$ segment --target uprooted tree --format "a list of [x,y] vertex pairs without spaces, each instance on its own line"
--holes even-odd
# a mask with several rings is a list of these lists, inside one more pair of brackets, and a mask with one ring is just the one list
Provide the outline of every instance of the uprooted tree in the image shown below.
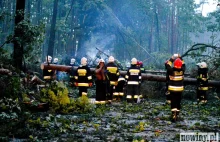
[[[197,57],[196,58],[197,61],[204,61],[208,63],[209,69],[210,71],[211,69],[210,75],[215,74],[218,69],[220,65],[220,60],[219,56],[220,52],[220,47],[216,46],[218,45],[213,45],[202,43],[198,43],[196,44],[195,44],[185,52],[182,56],[183,57],[189,56],[193,58]],[[216,76],[216,77],[218,76],[214,75],[212,76]]]

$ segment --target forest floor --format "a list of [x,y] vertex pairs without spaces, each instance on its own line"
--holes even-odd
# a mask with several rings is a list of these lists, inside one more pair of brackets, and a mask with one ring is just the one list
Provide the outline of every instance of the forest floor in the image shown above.
[[[102,142],[106,141],[110,142],[125,141],[141,142],[146,141],[157,142],[180,141],[180,132],[216,132],[220,133],[220,100],[214,100],[210,101],[205,105],[199,105],[195,102],[184,100],[182,102],[182,110],[180,115],[181,119],[174,123],[170,121],[170,115],[171,113],[169,105],[165,105],[164,100],[157,100],[153,99],[151,100],[146,100],[138,104],[134,104],[123,102],[114,102],[110,105],[94,106],[94,112],[86,114],[70,114],[66,115],[56,114],[49,114],[45,112],[40,113],[36,113],[35,120],[32,127],[32,133],[29,139],[33,141],[87,141]],[[31,123],[27,125],[30,127]]]

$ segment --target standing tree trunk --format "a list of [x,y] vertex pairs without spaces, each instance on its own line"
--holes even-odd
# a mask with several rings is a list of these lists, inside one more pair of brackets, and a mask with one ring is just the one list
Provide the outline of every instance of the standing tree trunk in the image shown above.
[[42,11],[42,0],[38,0],[37,5],[37,15],[36,20],[37,18],[37,24],[40,24],[41,15]]
[[20,22],[24,20],[24,14],[25,4],[25,0],[17,0],[16,3],[16,13],[15,20],[14,37],[14,52],[13,57],[14,61],[14,65],[17,69],[22,70],[22,66],[23,50],[23,45],[20,40],[23,35],[22,29],[23,30],[22,26],[19,25]]
[[151,24],[150,31],[150,33],[148,41],[149,49],[149,53],[152,53],[153,51],[152,43],[153,31],[153,24]]
[[175,31],[174,29],[175,27],[174,28],[175,21],[175,17],[174,19],[175,13],[174,14],[175,10],[175,7],[174,6],[175,0],[172,0],[171,4],[172,3],[171,19],[171,54],[175,53],[174,52],[174,45],[175,39],[174,41],[175,36],[175,32],[174,34]]
[[3,4],[2,0],[0,2],[0,9],[2,9],[3,5]]
[[55,32],[56,20],[57,14],[58,0],[54,0],[53,14],[51,24],[50,34],[48,48],[48,55],[53,56],[54,46],[55,36]]
[[31,0],[26,0],[26,15],[28,20],[30,21],[31,19],[30,20],[31,10]]
[[156,41],[155,39],[156,45],[155,43],[156,47],[155,45],[156,49],[156,51],[160,51],[160,35],[159,31],[160,33],[159,28],[159,18],[158,13],[159,15],[158,11],[159,13],[158,6],[157,7],[155,2],[154,4],[154,11],[155,17],[156,31],[156,35],[155,33],[156,37],[155,35]]

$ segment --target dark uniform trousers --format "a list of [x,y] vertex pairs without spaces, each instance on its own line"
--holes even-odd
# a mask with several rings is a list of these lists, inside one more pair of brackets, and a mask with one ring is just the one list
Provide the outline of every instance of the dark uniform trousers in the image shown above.
[[137,102],[137,100],[139,96],[140,91],[138,90],[140,89],[139,85],[132,85],[128,84],[127,87],[127,102]]
[[107,88],[107,82],[102,80],[97,80],[95,81],[96,85],[96,104],[105,104],[106,100]]
[[181,104],[182,92],[170,92],[171,104],[171,110],[175,111],[179,111],[181,109],[181,105],[179,104]]
[[119,78],[118,81],[118,83],[116,87],[115,88],[115,92],[113,94],[113,98],[116,100],[123,100],[124,95],[124,91],[125,79],[123,78]]

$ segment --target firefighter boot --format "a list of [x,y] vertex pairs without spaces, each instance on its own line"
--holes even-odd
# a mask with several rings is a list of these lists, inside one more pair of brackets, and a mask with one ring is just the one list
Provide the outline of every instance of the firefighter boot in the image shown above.
[[174,122],[178,121],[177,120],[177,111],[172,111],[171,121]]
[[176,113],[176,120],[180,120],[180,115],[179,117],[180,111],[181,110],[177,110]]

